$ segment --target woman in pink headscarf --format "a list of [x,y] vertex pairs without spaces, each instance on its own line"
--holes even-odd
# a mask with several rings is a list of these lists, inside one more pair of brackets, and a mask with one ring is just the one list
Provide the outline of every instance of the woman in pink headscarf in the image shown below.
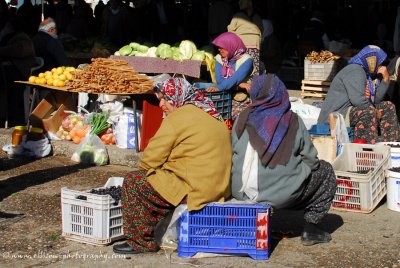
[[215,58],[215,73],[217,85],[207,88],[206,91],[211,92],[229,90],[235,91],[232,112],[232,119],[234,120],[242,110],[244,110],[250,103],[250,99],[248,95],[250,88],[249,80],[253,69],[253,60],[251,56],[245,53],[246,47],[241,39],[235,33],[229,32],[225,32],[218,36],[212,43],[214,45],[218,48],[219,53]]

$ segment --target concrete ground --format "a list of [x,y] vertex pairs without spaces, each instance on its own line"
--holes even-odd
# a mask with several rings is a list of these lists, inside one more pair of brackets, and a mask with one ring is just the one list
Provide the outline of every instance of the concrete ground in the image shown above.
[[[311,246],[302,246],[299,236],[302,228],[302,212],[281,210],[274,212],[270,220],[270,256],[268,260],[253,260],[248,257],[231,256],[206,258],[178,258],[177,253],[165,250],[155,253],[127,256],[112,253],[112,244],[107,246],[95,246],[68,240],[62,237],[60,192],[62,187],[68,187],[72,189],[90,189],[103,185],[109,176],[121,176],[136,166],[140,155],[133,151],[108,147],[113,164],[103,167],[78,167],[68,159],[75,148],[72,143],[62,142],[54,142],[53,147],[54,156],[26,162],[8,158],[3,152],[0,156],[0,234],[2,242],[0,244],[0,267],[159,267],[304,267],[386,267],[393,268],[400,267],[400,212],[389,210],[386,204],[386,197],[382,199],[371,213],[350,212],[332,209],[321,224],[321,228],[330,232],[333,240],[329,243]],[[5,144],[10,143],[11,130],[0,129],[0,148]],[[300,97],[300,90],[290,90],[290,97]],[[313,103],[314,99],[303,99],[307,103]]]

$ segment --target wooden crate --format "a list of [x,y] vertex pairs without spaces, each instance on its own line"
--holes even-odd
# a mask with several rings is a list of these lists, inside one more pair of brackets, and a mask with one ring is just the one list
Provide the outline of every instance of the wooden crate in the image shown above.
[[325,98],[331,83],[332,82],[327,81],[309,80],[302,80],[301,91],[302,89],[301,96],[302,98],[309,97],[317,98],[321,98],[323,99]]

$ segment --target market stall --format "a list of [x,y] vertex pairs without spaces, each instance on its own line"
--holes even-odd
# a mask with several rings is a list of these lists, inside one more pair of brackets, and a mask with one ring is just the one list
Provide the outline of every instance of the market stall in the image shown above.
[[[42,100],[31,114],[30,118],[32,123],[41,127],[46,131],[55,134],[59,137],[64,136],[68,136],[72,127],[63,127],[62,120],[62,115],[64,111],[70,109],[74,110],[77,108],[65,103],[71,103],[67,95],[60,93],[82,93],[117,95],[125,95],[130,96],[142,94],[153,94],[153,82],[147,75],[142,74],[135,70],[124,61],[120,60],[103,58],[92,59],[92,63],[86,66],[81,70],[73,70],[73,78],[64,80],[59,78],[65,75],[66,70],[72,71],[68,67],[63,68],[64,72],[55,70],[47,72],[37,77],[31,77],[29,81],[16,81],[18,82],[37,86],[37,88],[47,89],[51,89],[54,94]],[[133,115],[135,130],[134,147],[139,151],[137,121],[137,117]],[[136,103],[135,98],[132,98],[132,109],[136,115]],[[78,117],[70,117],[74,123],[84,120],[79,120]],[[65,132],[65,134],[59,134],[59,130]],[[66,140],[72,140],[71,136]]]

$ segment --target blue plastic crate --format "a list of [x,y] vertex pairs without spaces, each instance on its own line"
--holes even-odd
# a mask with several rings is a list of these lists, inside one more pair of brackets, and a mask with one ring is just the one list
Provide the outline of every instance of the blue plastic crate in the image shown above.
[[206,92],[205,89],[209,87],[216,86],[215,84],[211,83],[194,83],[194,86],[200,90],[213,101],[215,107],[221,115],[222,116],[224,120],[231,119],[232,119],[232,91],[229,90],[212,92]]
[[[310,136],[330,136],[331,134],[330,132],[330,128],[329,124],[315,124],[317,125],[312,125],[311,129],[309,131]],[[351,142],[354,140],[354,132],[352,127],[347,127],[347,131],[349,136],[350,143]]]
[[203,91],[207,97],[208,96],[213,102],[215,107],[221,115],[225,120],[233,118],[232,117],[232,92],[228,90],[224,91],[209,92]]
[[310,136],[329,136],[331,135],[330,131],[330,127],[329,124],[314,124],[316,125],[312,125],[311,129],[309,131]]
[[270,241],[269,236],[269,214],[270,206],[265,204],[243,204],[221,203],[211,203],[200,210],[187,212],[182,215],[179,221],[179,234],[178,257],[191,257],[200,252],[222,254],[247,255],[256,260],[265,260],[269,258]]

